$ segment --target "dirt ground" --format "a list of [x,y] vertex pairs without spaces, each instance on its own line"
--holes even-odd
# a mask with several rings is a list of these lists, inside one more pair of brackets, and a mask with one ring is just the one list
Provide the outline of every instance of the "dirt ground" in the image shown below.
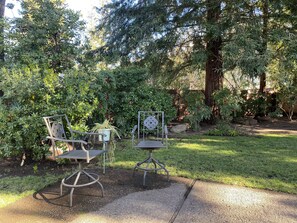
[[280,118],[282,119],[272,119],[268,121],[261,121],[259,122],[255,125],[236,125],[237,128],[242,130],[245,132],[250,133],[254,135],[263,134],[284,134],[297,135],[297,120],[289,121],[289,120],[285,118]]
[[[91,167],[90,171],[96,172],[100,171],[101,182],[104,187],[105,195],[102,199],[101,192],[98,185],[94,185],[80,189],[76,189],[73,196],[73,207],[69,209],[69,195],[65,192],[63,196],[59,196],[59,183],[57,183],[21,200],[14,203],[4,208],[0,209],[1,222],[10,222],[13,213],[13,222],[20,222],[24,215],[30,216],[28,220],[31,218],[43,216],[44,218],[59,221],[70,221],[82,213],[94,211],[119,198],[135,192],[168,187],[175,182],[183,183],[187,185],[191,184],[192,180],[175,177],[171,177],[169,182],[164,175],[147,174],[147,186],[143,188],[142,183],[143,172],[137,172],[132,178],[132,171],[108,168],[105,175],[97,168]],[[55,162],[46,161],[38,165],[38,173],[34,173],[34,164],[26,164],[20,168],[20,161],[16,160],[0,160],[0,178],[11,176],[44,175],[46,173],[53,173],[57,174],[74,169],[77,165],[59,165]],[[243,125],[236,125],[236,128],[249,134],[256,135],[264,133],[281,134],[297,134],[297,121],[289,121],[282,119],[276,120],[264,121],[253,126]],[[210,128],[209,126],[204,126],[200,134]]]

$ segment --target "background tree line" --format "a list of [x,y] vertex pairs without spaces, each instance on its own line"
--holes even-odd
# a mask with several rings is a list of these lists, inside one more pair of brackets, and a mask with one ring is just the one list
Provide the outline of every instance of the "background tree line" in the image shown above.
[[[289,0],[276,1],[270,0],[236,0],[224,1],[216,0],[192,1],[156,0],[116,0],[97,9],[100,16],[92,33],[85,35],[85,22],[80,19],[79,13],[69,9],[63,0],[21,0],[20,18],[4,18],[5,7],[14,7],[0,0],[0,89],[2,93],[0,100],[0,156],[19,156],[25,153],[29,158],[40,159],[46,154],[47,150],[43,140],[47,132],[40,117],[60,113],[67,113],[76,128],[82,130],[90,129],[93,123],[108,119],[121,129],[122,134],[126,134],[134,124],[137,111],[151,109],[164,110],[169,121],[176,117],[176,109],[168,102],[173,100],[167,90],[177,87],[190,89],[188,85],[181,84],[185,78],[193,77],[199,82],[204,81],[204,94],[183,93],[189,105],[188,118],[192,126],[199,128],[199,122],[213,115],[229,122],[235,112],[251,110],[254,105],[247,109],[238,94],[241,87],[244,80],[257,79],[259,92],[252,103],[263,103],[258,99],[265,88],[268,73],[270,83],[282,93],[283,102],[295,105],[297,99],[296,50],[296,6]],[[225,88],[230,79],[234,82],[229,90]]]

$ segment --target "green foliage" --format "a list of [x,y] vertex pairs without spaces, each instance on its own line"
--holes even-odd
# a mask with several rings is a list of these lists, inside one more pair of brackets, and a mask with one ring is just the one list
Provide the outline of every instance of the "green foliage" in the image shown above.
[[96,132],[101,132],[99,131],[103,129],[107,129],[111,130],[112,135],[113,133],[113,139],[115,135],[119,138],[120,138],[120,136],[117,130],[117,128],[110,123],[109,120],[104,120],[104,122],[102,123],[95,123],[94,127],[91,130],[91,131]]
[[230,123],[235,115],[235,113],[240,111],[241,109],[240,103],[242,102],[242,98],[239,96],[233,93],[227,88],[222,88],[224,89],[214,92],[213,98],[214,96],[215,103],[219,108],[219,109],[221,120],[227,123]]
[[105,78],[100,72],[78,69],[72,69],[64,72],[64,76],[60,78],[56,90],[53,95],[51,103],[53,103],[57,109],[56,113],[66,113],[71,120],[71,122],[76,123],[77,127],[80,128],[85,129],[84,125],[89,118],[93,116],[93,113],[100,109],[100,99],[104,97],[104,92],[102,92],[103,87],[106,83]]
[[129,92],[126,91],[124,99],[121,95],[114,99],[118,102],[117,106],[112,106],[113,110],[115,124],[122,130],[123,134],[130,133],[132,128],[137,122],[137,111],[150,111],[148,110],[156,111],[164,111],[165,115],[165,122],[167,123],[175,117],[176,111],[173,106],[173,100],[171,96],[167,92],[150,86],[143,85],[137,88],[136,88]]
[[154,87],[147,83],[148,74],[146,69],[139,68],[135,66],[116,69],[111,73],[114,79],[115,85],[110,91],[106,93],[108,95],[107,106],[107,112],[115,126],[116,126],[120,129],[122,134],[126,135],[130,133],[132,128],[137,122],[137,112],[146,110],[165,111],[165,122],[167,123],[175,117],[176,113],[175,109],[173,107],[173,100],[167,91]]
[[247,96],[246,100],[245,100],[241,103],[242,107],[242,109],[245,113],[245,115],[262,116],[266,116],[268,113],[268,106],[269,108],[268,98],[266,94],[252,93],[251,94]]
[[191,127],[195,129],[195,130],[199,130],[200,128],[200,122],[205,119],[209,119],[211,116],[211,108],[206,105],[205,106],[204,100],[205,98],[203,93],[201,92],[186,91],[185,93],[184,91],[184,96],[187,103],[187,108],[189,113],[186,117],[190,122]]
[[230,124],[223,121],[219,121],[215,128],[211,130],[209,130],[206,134],[206,135],[215,136],[239,136],[240,134],[240,132],[233,127],[230,126]]
[[289,120],[292,120],[294,109],[297,103],[297,54],[295,50],[297,45],[297,41],[295,35],[289,35],[287,34],[283,40],[279,45],[280,50],[278,52],[280,59],[274,62],[270,67],[270,71],[272,74],[271,78],[273,82],[273,86],[277,89],[277,97],[280,109],[282,109],[286,114]]
[[285,113],[290,121],[291,120],[292,120],[295,108],[297,105],[297,84],[295,87],[294,85],[292,86],[286,87],[282,87],[278,93],[277,96],[278,96],[279,106]]
[[21,70],[15,69],[10,71],[5,69],[2,69],[0,74],[2,78],[0,85],[0,89],[3,89],[4,94],[0,99],[0,126],[1,156],[19,156],[23,153],[32,158],[36,159],[40,159],[44,153],[45,148],[42,144],[42,140],[44,136],[44,124],[42,123],[41,114],[47,110],[46,106],[47,96],[46,98],[47,89],[43,83],[43,78],[38,68],[33,69],[25,68]]
[[6,59],[15,64],[21,64],[29,66],[33,64],[37,65],[41,68],[51,68],[57,73],[62,72],[67,69],[72,68],[81,56],[82,50],[80,36],[81,33],[84,29],[84,23],[79,20],[79,14],[67,8],[66,7],[62,0],[57,0],[53,1],[49,0],[25,0],[21,2],[21,17],[13,19],[8,43],[12,44],[8,57]]
[[[104,122],[102,123],[95,123],[94,127],[90,130],[93,132],[101,133],[105,133],[101,131],[107,128],[110,132],[109,140],[107,143],[108,148],[107,157],[110,162],[114,161],[114,152],[116,148],[116,141],[115,137],[116,135],[119,139],[121,138],[116,127],[109,122],[109,120],[104,120]],[[91,140],[94,141],[95,139]],[[94,138],[96,138],[95,136]]]
[[42,120],[42,116],[58,114],[64,113],[68,115],[76,130],[87,130],[86,121],[99,106],[98,97],[98,91],[104,83],[100,74],[88,73],[74,69],[67,71],[63,78],[56,75],[53,70],[42,70],[38,68],[31,68],[25,67],[21,69],[2,69],[0,74],[2,79],[0,86],[4,93],[3,97],[0,98],[0,137],[1,145],[0,156],[8,157],[11,156],[19,156],[25,153],[27,157],[36,160],[42,159],[48,148],[42,142],[47,133],[45,126]]

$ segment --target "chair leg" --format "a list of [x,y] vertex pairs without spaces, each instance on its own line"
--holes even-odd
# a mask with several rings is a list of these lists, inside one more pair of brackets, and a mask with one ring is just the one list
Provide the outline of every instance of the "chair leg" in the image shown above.
[[104,190],[103,185],[98,181],[100,180],[97,180],[90,174],[83,170],[82,172],[87,176],[92,179],[98,183],[101,189],[102,193],[102,197],[104,197]]
[[[89,186],[95,183],[98,183],[101,189],[102,193],[102,198],[104,195],[104,190],[103,186],[99,181],[99,175],[94,173],[93,174],[94,176],[92,176],[92,174],[87,173],[84,169],[83,171],[82,165],[83,164],[79,163],[79,170],[75,172],[69,176],[64,178],[61,182],[60,187],[60,194],[62,197],[63,191],[63,186],[71,188],[70,193],[70,207],[72,207],[73,201],[73,197],[74,189],[77,188],[88,186]],[[78,184],[79,179],[81,175],[81,174],[85,174],[88,178],[89,179],[89,183],[86,183]],[[70,184],[66,182],[68,180],[75,176],[75,179],[73,184]],[[96,178],[94,177],[95,176],[96,176]]]
[[165,168],[165,164],[160,162],[160,161],[157,160],[153,158],[154,162],[158,165],[166,172],[167,176],[167,180],[169,181],[169,171]]
[[106,162],[106,153],[104,153],[103,156],[103,174],[105,174],[106,168],[105,170],[106,166],[105,168]]
[[155,174],[157,174],[157,165],[155,159],[152,159],[152,163],[154,164],[155,170]]
[[[72,207],[72,201],[73,199],[72,198],[75,187],[73,187],[72,189],[71,187],[70,198],[70,207]],[[77,183],[81,174],[81,171],[79,171],[76,178],[74,183],[73,186],[76,186]]]
[[63,186],[64,182],[68,180],[74,176],[78,174],[79,171],[75,171],[74,173],[69,176],[64,178],[65,179],[62,179],[60,186],[60,196],[64,195],[63,194]]
[[[152,151],[153,150],[149,150],[149,156],[143,161],[137,163],[134,168],[133,172],[133,176],[135,175],[135,171],[139,169],[144,171],[143,180],[143,186],[145,186],[147,172],[152,171],[154,171],[156,175],[158,170],[163,170],[166,172],[167,176],[167,180],[169,181],[169,171],[165,168],[165,164],[162,163],[157,160],[158,159],[153,158]],[[149,168],[149,166],[152,162],[153,166],[154,164],[154,168]],[[141,167],[142,164],[145,164],[143,163],[147,163],[145,167]]]
[[[144,170],[143,182],[143,186],[145,186],[145,181],[147,173],[146,169],[145,171]],[[150,162],[147,162],[146,168],[147,170],[149,167]]]
[[147,158],[143,161],[137,163],[134,168],[133,171],[133,178],[135,174],[135,172],[138,168],[140,166],[144,163],[145,163],[149,162],[150,158],[149,156],[148,158]]

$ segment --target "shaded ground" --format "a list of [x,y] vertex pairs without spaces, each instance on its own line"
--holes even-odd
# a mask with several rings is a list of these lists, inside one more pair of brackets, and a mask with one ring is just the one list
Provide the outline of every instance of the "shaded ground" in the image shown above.
[[[264,121],[265,120],[259,121],[254,125],[234,124],[233,125],[234,127],[244,134],[251,135],[272,134],[282,134],[297,135],[297,120],[290,121],[285,118],[281,118],[283,119],[272,119]],[[202,125],[201,129],[198,134],[199,134],[203,134],[212,129],[216,127],[215,125]],[[191,134],[196,134],[198,132],[188,132]]]
[[289,121],[286,119],[271,119],[273,120],[259,122],[255,125],[236,125],[239,129],[251,134],[284,134],[297,135],[297,120]]
[[[134,177],[132,177],[132,172],[125,170],[118,170],[108,169],[106,174],[101,176],[101,183],[103,184],[105,196],[101,197],[101,191],[98,186],[94,185],[79,189],[75,189],[73,197],[73,207],[69,208],[69,195],[66,188],[63,196],[59,196],[59,182],[34,194],[18,201],[4,208],[0,209],[0,222],[64,222],[72,221],[80,215],[86,213],[96,211],[111,202],[122,197],[135,192],[144,191],[169,187],[172,183],[176,182],[188,185],[191,180],[182,178],[172,177],[168,182],[166,177],[162,175],[149,174],[147,177],[147,187],[142,187],[142,173],[137,171]],[[102,170],[94,169],[93,172],[97,172]],[[87,178],[82,180],[86,182]]]

